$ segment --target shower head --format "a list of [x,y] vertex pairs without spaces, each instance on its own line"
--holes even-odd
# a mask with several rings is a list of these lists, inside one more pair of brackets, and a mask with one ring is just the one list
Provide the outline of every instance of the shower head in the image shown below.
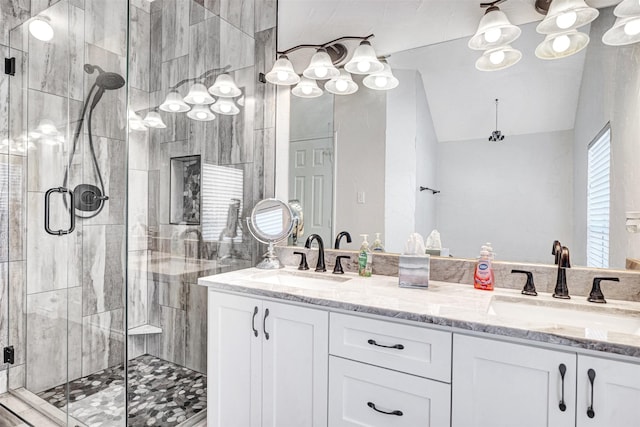
[[95,85],[98,89],[92,103],[91,108],[94,109],[104,94],[105,90],[114,90],[122,88],[125,83],[125,79],[119,74],[112,72],[106,72],[99,66],[91,64],[84,64],[84,70],[89,74],[93,74],[97,69],[98,75],[95,81]]
[[86,73],[91,74],[96,70],[101,74],[105,71],[100,67],[96,65],[90,64],[85,64],[83,68]]

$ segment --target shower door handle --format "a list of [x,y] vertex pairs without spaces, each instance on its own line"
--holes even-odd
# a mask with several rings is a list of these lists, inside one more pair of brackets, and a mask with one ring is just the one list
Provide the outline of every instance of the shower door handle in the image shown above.
[[[44,223],[45,230],[48,234],[53,235],[60,236],[72,233],[75,229],[74,196],[72,191],[64,187],[50,188],[45,194]],[[52,193],[69,194],[70,200],[69,206],[70,220],[70,225],[68,229],[54,230],[50,229],[50,198]]]

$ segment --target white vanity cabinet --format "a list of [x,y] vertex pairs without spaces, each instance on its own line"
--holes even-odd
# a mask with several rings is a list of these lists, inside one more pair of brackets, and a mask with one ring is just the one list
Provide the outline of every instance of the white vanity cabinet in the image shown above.
[[327,427],[328,335],[328,312],[314,309],[209,291],[208,368],[208,427]]
[[[454,334],[452,380],[452,427],[540,427],[547,426],[554,427],[575,426],[576,387],[576,354],[487,339]],[[564,381],[560,367],[564,365]]]
[[[577,427],[636,427],[640,425],[640,365],[624,362],[610,360],[582,355],[578,355],[577,396]],[[592,369],[593,383],[593,402],[592,399],[592,388],[589,373]]]

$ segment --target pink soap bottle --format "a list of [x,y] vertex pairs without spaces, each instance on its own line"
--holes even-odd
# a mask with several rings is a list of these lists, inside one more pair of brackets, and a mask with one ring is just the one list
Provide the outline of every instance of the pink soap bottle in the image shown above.
[[487,290],[493,290],[495,282],[494,272],[492,267],[493,251],[489,243],[482,246],[479,259],[476,265],[474,276],[474,286],[476,289]]

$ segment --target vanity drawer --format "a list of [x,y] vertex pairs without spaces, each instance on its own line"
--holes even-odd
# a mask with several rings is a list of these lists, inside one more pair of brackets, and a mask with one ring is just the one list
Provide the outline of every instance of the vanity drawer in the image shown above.
[[450,425],[451,385],[332,356],[329,365],[329,426],[334,427],[439,427]]
[[330,314],[330,354],[387,368],[449,383],[451,379],[451,359],[452,337],[451,333],[390,322],[334,313]]

